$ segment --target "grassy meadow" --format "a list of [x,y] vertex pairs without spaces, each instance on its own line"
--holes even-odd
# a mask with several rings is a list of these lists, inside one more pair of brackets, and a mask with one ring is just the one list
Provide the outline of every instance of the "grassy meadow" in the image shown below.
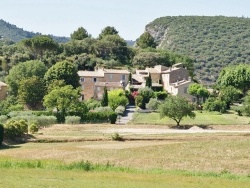
[[[48,128],[41,129],[38,134],[33,135],[32,142],[2,146],[0,152],[0,164],[1,176],[0,183],[1,187],[23,187],[27,186],[36,187],[142,187],[250,187],[250,135],[246,133],[227,133],[161,134],[157,135],[153,134],[148,135],[140,134],[124,134],[125,141],[121,142],[111,140],[112,133],[104,132],[107,130],[134,128],[168,129],[168,126],[156,125],[112,125],[108,124],[92,125],[62,125],[58,124]],[[90,165],[85,167],[88,160]]]
[[[229,112],[225,114],[221,114],[217,112],[211,112],[203,111],[202,113],[198,111],[195,111],[196,116],[195,119],[185,118],[181,121],[180,125],[245,125],[249,124],[250,120],[250,118],[245,116],[239,116],[236,114],[230,111]],[[164,125],[168,125],[173,126],[171,125],[176,125],[175,121],[170,119],[167,117],[161,119],[159,115],[159,113],[135,113],[132,121],[131,124],[151,124]]]

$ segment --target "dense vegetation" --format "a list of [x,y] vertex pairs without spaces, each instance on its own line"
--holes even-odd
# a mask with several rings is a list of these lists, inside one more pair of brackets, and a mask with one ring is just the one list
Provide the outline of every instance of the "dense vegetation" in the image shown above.
[[244,18],[217,16],[213,17],[201,16],[175,16],[169,17],[162,17],[155,20],[146,26],[146,31],[150,32],[155,39],[161,49],[167,49],[195,59],[196,61],[194,65],[196,75],[198,79],[207,84],[210,84],[215,82],[221,69],[229,64],[250,63],[250,50],[249,46],[250,38],[250,18]]
[[[37,33],[26,31],[20,28],[1,19],[0,20],[0,39],[2,38],[10,40],[14,42],[18,42],[19,41],[27,38],[31,38],[37,35],[41,35],[41,33]],[[70,39],[69,38],[65,37],[59,37],[51,35],[52,38],[58,42],[66,42]]]

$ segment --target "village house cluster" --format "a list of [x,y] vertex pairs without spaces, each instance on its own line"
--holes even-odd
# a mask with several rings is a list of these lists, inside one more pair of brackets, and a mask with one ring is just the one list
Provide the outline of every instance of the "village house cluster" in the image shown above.
[[166,67],[161,65],[157,65],[152,68],[147,68],[144,70],[136,70],[134,74],[132,74],[132,82],[129,81],[129,76],[130,72],[128,70],[106,69],[102,68],[98,68],[94,71],[77,71],[80,78],[80,82],[82,90],[81,95],[83,100],[87,100],[91,98],[97,99],[101,99],[103,94],[104,88],[106,85],[107,90],[118,89],[131,89],[134,91],[146,87],[146,80],[151,74],[152,84],[152,89],[157,91],[164,90],[173,95],[180,95],[189,99],[192,101],[195,100],[193,96],[189,95],[187,91],[188,87],[192,82],[189,76],[188,69],[183,68],[183,64],[179,63],[170,67]]

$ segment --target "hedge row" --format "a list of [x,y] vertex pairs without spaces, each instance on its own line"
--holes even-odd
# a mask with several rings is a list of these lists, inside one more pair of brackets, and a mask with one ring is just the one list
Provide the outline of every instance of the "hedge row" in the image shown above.
[[88,112],[85,116],[84,114],[84,119],[80,120],[84,123],[108,123],[115,124],[117,117],[117,113],[108,111],[106,112],[97,112],[92,111]]

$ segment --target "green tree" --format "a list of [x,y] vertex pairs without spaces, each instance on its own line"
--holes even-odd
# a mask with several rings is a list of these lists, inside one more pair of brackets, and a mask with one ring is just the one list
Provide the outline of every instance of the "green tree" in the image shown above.
[[103,59],[104,60],[109,60],[113,59],[117,61],[122,64],[126,64],[128,61],[130,53],[129,49],[128,49],[126,41],[123,39],[118,35],[107,35],[105,36],[104,36],[93,45],[94,52],[96,56]]
[[146,79],[146,87],[152,88],[152,80],[150,72],[149,75]]
[[29,61],[22,63],[16,64],[18,65],[13,66],[9,72],[9,74],[5,79],[6,83],[9,85],[10,93],[11,94],[15,96],[17,96],[18,92],[19,84],[22,79],[25,79],[29,77],[36,76],[39,78],[43,78],[47,69],[47,68],[43,62],[32,60],[34,61]]
[[71,37],[71,39],[76,40],[83,40],[83,39],[88,37],[88,33],[87,30],[82,27],[80,27],[70,35]]
[[10,95],[4,100],[0,101],[0,110],[1,108],[0,113],[2,115],[7,115],[9,112],[14,111],[22,111],[23,109],[23,105],[19,104],[18,101],[17,97],[13,96],[14,95]]
[[181,120],[185,117],[195,118],[195,114],[193,111],[193,106],[184,98],[180,96],[169,96],[165,101],[160,107],[160,117],[162,118],[166,116],[173,120],[177,123],[177,127],[181,126],[180,125]]
[[245,115],[250,116],[250,91],[248,91],[246,95],[243,99],[243,111],[247,114]]
[[225,68],[221,71],[217,82],[218,82],[218,85],[222,87],[225,86],[232,86],[236,88],[241,90],[244,94],[250,89],[250,65],[244,64],[238,64],[240,65],[230,66],[229,66]]
[[132,62],[134,66],[141,68],[150,67],[152,67],[156,65],[164,65],[166,62],[166,57],[164,57],[161,53],[155,52],[141,52],[137,54],[133,57],[133,58]]
[[118,32],[114,27],[108,26],[104,28],[99,35],[99,39],[101,39],[105,36],[110,35],[118,35]]
[[121,89],[115,89],[108,92],[108,103],[110,107],[114,110],[119,106],[126,106],[128,104],[128,100],[126,96],[125,95],[125,91]]
[[46,88],[45,90],[45,85],[42,79],[41,79],[38,77],[34,76],[29,78],[21,80],[19,86],[18,93],[18,97],[21,104],[25,104],[28,108],[33,109],[37,109],[42,103],[43,98],[45,94]]
[[219,98],[220,100],[225,102],[227,107],[227,109],[229,109],[231,104],[234,102],[235,102],[239,99],[242,94],[241,90],[234,88],[236,87],[230,86],[226,86],[228,87],[224,87],[220,90],[219,94]]
[[76,66],[72,63],[67,61],[63,61],[57,63],[50,68],[48,70],[45,74],[44,78],[46,82],[47,85],[49,85],[52,81],[57,80],[62,80],[64,81],[66,85],[71,85],[75,88],[80,87],[79,80],[80,79],[77,72],[78,71]]
[[154,98],[155,96],[154,92],[151,88],[147,87],[143,88],[140,88],[138,91],[140,96],[141,95],[143,97],[143,101],[146,103],[148,103],[150,99],[150,98]]
[[42,60],[43,56],[43,55],[45,51],[50,50],[48,51],[56,50],[58,47],[58,45],[51,37],[43,35],[37,35],[39,36],[35,36],[29,39],[26,39],[22,40],[22,44],[33,54],[36,59],[37,59],[39,55]]
[[104,106],[108,106],[108,93],[107,88],[105,85],[104,90],[103,96],[101,102],[101,106],[106,107]]
[[144,32],[139,38],[139,40],[138,38],[136,42],[137,46],[138,46],[143,49],[148,48],[156,48],[157,44],[155,43],[154,39],[150,33],[148,32]]
[[195,83],[190,85],[189,85],[188,89],[188,93],[191,95],[195,96],[197,98],[197,102],[199,105],[200,101],[200,98],[203,97],[203,99],[209,96],[209,92],[208,91],[204,86],[200,84]]
[[43,103],[44,106],[50,110],[54,110],[55,108],[57,109],[57,113],[61,113],[63,117],[65,117],[67,113],[71,108],[73,106],[79,102],[80,94],[79,90],[78,89],[74,89],[71,85],[67,85],[62,87],[53,89],[53,90],[46,95],[45,95]]

